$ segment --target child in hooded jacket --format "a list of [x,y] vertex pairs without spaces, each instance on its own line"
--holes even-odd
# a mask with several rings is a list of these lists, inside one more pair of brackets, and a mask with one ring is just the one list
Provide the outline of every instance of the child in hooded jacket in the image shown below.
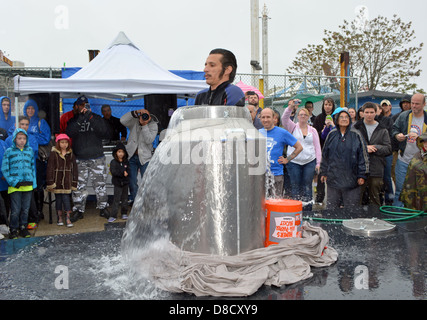
[[112,175],[112,182],[114,186],[114,195],[112,209],[110,219],[109,217],[108,222],[113,222],[117,219],[118,209],[121,205],[121,215],[122,219],[127,220],[127,213],[128,191],[130,181],[129,176],[130,170],[129,165],[128,154],[125,147],[123,143],[119,142],[112,152],[113,158],[110,163],[110,171]]
[[57,226],[64,226],[63,217],[64,211],[66,215],[66,224],[68,228],[73,226],[70,219],[70,214],[72,210],[71,205],[71,194],[73,190],[77,190],[78,172],[76,160],[71,148],[70,139],[66,134],[59,134],[56,138],[56,145],[53,147],[48,159],[46,180],[47,186],[47,191],[51,192],[55,194],[55,198],[57,214]]
[[11,147],[7,149],[4,155],[2,165],[2,172],[9,186],[8,191],[11,200],[10,229],[9,239],[17,239],[18,233],[23,237],[31,237],[27,230],[28,216],[32,194],[32,190],[37,187],[34,160],[34,153],[28,142],[28,136],[25,130],[18,128],[13,132],[13,142]]

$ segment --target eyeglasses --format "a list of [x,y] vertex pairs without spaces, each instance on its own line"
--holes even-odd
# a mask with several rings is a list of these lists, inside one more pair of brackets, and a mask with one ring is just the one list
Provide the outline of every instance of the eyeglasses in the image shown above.
[[306,114],[300,114],[297,116],[304,117],[308,117],[308,115]]
[[341,116],[337,119],[344,119],[348,120],[351,119],[347,116]]

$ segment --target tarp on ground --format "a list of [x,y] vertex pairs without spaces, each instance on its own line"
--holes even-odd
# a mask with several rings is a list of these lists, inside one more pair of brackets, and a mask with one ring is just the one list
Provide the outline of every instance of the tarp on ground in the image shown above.
[[[251,250],[235,256],[222,256],[190,252],[181,250],[170,242],[154,243],[146,247],[130,264],[134,267],[136,272],[148,277],[158,287],[165,291],[180,293],[184,292],[200,296],[229,297],[243,297],[252,295],[263,285],[280,287],[311,278],[314,274],[310,271],[312,267],[326,267],[335,263],[338,258],[338,252],[329,245],[329,237],[327,232],[319,227],[313,226],[304,221],[302,238],[291,238],[283,240],[277,245]],[[160,253],[159,248],[163,248]]]
[[64,79],[40,78],[15,76],[14,89],[16,93],[23,94],[60,92],[62,97],[74,97],[79,94],[83,94],[91,98],[100,98],[116,100],[126,100],[139,99],[148,94],[163,94],[194,95],[208,86],[204,80],[188,80],[178,76],[161,67],[130,41],[124,33],[120,32],[114,41],[88,64],[76,73],[68,78]]

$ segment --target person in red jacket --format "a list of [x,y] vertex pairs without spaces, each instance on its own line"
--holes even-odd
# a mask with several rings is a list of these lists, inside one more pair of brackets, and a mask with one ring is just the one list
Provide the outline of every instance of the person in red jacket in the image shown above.
[[65,134],[66,128],[69,120],[79,113],[78,111],[78,107],[76,104],[76,102],[74,102],[72,110],[61,115],[60,120],[60,133],[61,133]]

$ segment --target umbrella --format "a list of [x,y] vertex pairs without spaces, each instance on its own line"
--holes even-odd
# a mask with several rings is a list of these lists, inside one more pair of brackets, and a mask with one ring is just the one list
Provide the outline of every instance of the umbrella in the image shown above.
[[249,91],[253,91],[258,94],[259,98],[260,99],[264,99],[264,95],[260,92],[260,90],[255,87],[251,86],[246,84],[241,81],[240,81],[235,85],[242,89],[243,92],[245,93]]

